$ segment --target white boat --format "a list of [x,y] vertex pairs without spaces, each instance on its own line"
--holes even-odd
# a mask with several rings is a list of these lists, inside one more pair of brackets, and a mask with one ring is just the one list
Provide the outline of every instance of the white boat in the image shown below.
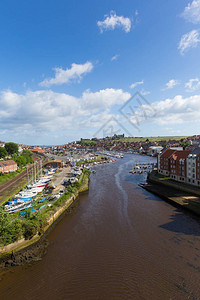
[[31,184],[27,186],[28,189],[39,188],[43,187],[44,189],[48,184],[48,182],[46,182],[38,181],[38,182]]
[[10,205],[5,212],[11,213],[9,212],[13,211],[11,212],[17,211],[21,209],[23,209],[23,207],[27,207],[27,204],[30,205],[30,202],[25,204],[25,203],[23,200],[21,203],[16,205],[16,204],[14,205]]
[[43,192],[41,191],[45,188],[41,187],[39,188],[34,188],[20,192],[19,193],[15,195],[15,198],[19,199],[24,198],[33,197],[37,195],[38,193]]
[[25,209],[32,207],[32,206],[33,205],[30,204],[26,205],[24,207],[24,205],[21,207],[14,208],[8,212],[9,214],[12,213],[18,212]]

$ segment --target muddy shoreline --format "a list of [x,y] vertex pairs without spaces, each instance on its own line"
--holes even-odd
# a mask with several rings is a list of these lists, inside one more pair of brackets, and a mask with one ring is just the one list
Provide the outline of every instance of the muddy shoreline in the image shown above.
[[0,273],[7,271],[9,268],[19,266],[28,263],[41,260],[47,251],[48,245],[49,245],[48,238],[49,233],[51,232],[64,217],[66,215],[68,215],[73,212],[73,210],[77,208],[78,203],[80,200],[80,196],[83,194],[88,193],[88,190],[80,192],[79,192],[78,196],[73,201],[66,210],[64,210],[58,218],[52,223],[41,237],[37,241],[30,245],[20,250],[12,251],[9,253],[2,254],[0,257],[0,269],[1,269]]

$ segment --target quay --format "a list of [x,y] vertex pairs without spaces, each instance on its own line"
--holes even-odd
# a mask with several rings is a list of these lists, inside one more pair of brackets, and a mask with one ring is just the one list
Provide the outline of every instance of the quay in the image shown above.
[[200,191],[198,188],[182,183],[173,181],[173,180],[165,178],[160,178],[156,176],[156,171],[154,171],[148,175],[147,184],[146,184],[141,185],[144,189],[158,196],[168,202],[178,207],[181,207],[190,211],[195,214],[199,216],[200,214]]

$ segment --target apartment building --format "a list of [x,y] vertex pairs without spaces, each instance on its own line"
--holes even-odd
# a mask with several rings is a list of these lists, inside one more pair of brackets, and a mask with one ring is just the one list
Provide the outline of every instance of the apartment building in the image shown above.
[[187,161],[187,182],[194,185],[200,186],[200,147],[196,147],[188,156]]
[[172,179],[181,182],[185,182],[193,185],[200,186],[200,147],[196,147],[193,151],[187,150],[176,150],[168,148],[166,150],[159,154],[158,159],[158,173],[168,176]]
[[168,176],[170,175],[170,159],[171,155],[177,150],[173,150],[169,148],[168,148],[158,155],[158,161],[157,159],[158,165],[158,173]]
[[182,182],[184,182],[186,181],[187,169],[187,158],[190,153],[190,151],[185,150],[179,151],[181,150],[176,150],[170,157],[170,177],[175,180]]

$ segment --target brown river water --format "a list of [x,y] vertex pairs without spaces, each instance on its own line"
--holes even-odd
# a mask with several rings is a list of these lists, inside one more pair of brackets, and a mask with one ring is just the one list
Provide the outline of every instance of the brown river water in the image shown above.
[[0,299],[123,299],[200,299],[200,221],[190,213],[176,208],[139,187],[137,183],[142,183],[145,179],[143,175],[133,175],[128,173],[135,161],[144,162],[156,161],[155,159],[143,156],[126,154],[123,159],[119,159],[115,163],[96,166],[96,174],[90,174],[91,178],[89,192],[79,197],[76,207],[70,215],[66,215],[56,227],[48,236],[49,244],[46,255],[40,261],[12,269],[1,278],[0,285]]

